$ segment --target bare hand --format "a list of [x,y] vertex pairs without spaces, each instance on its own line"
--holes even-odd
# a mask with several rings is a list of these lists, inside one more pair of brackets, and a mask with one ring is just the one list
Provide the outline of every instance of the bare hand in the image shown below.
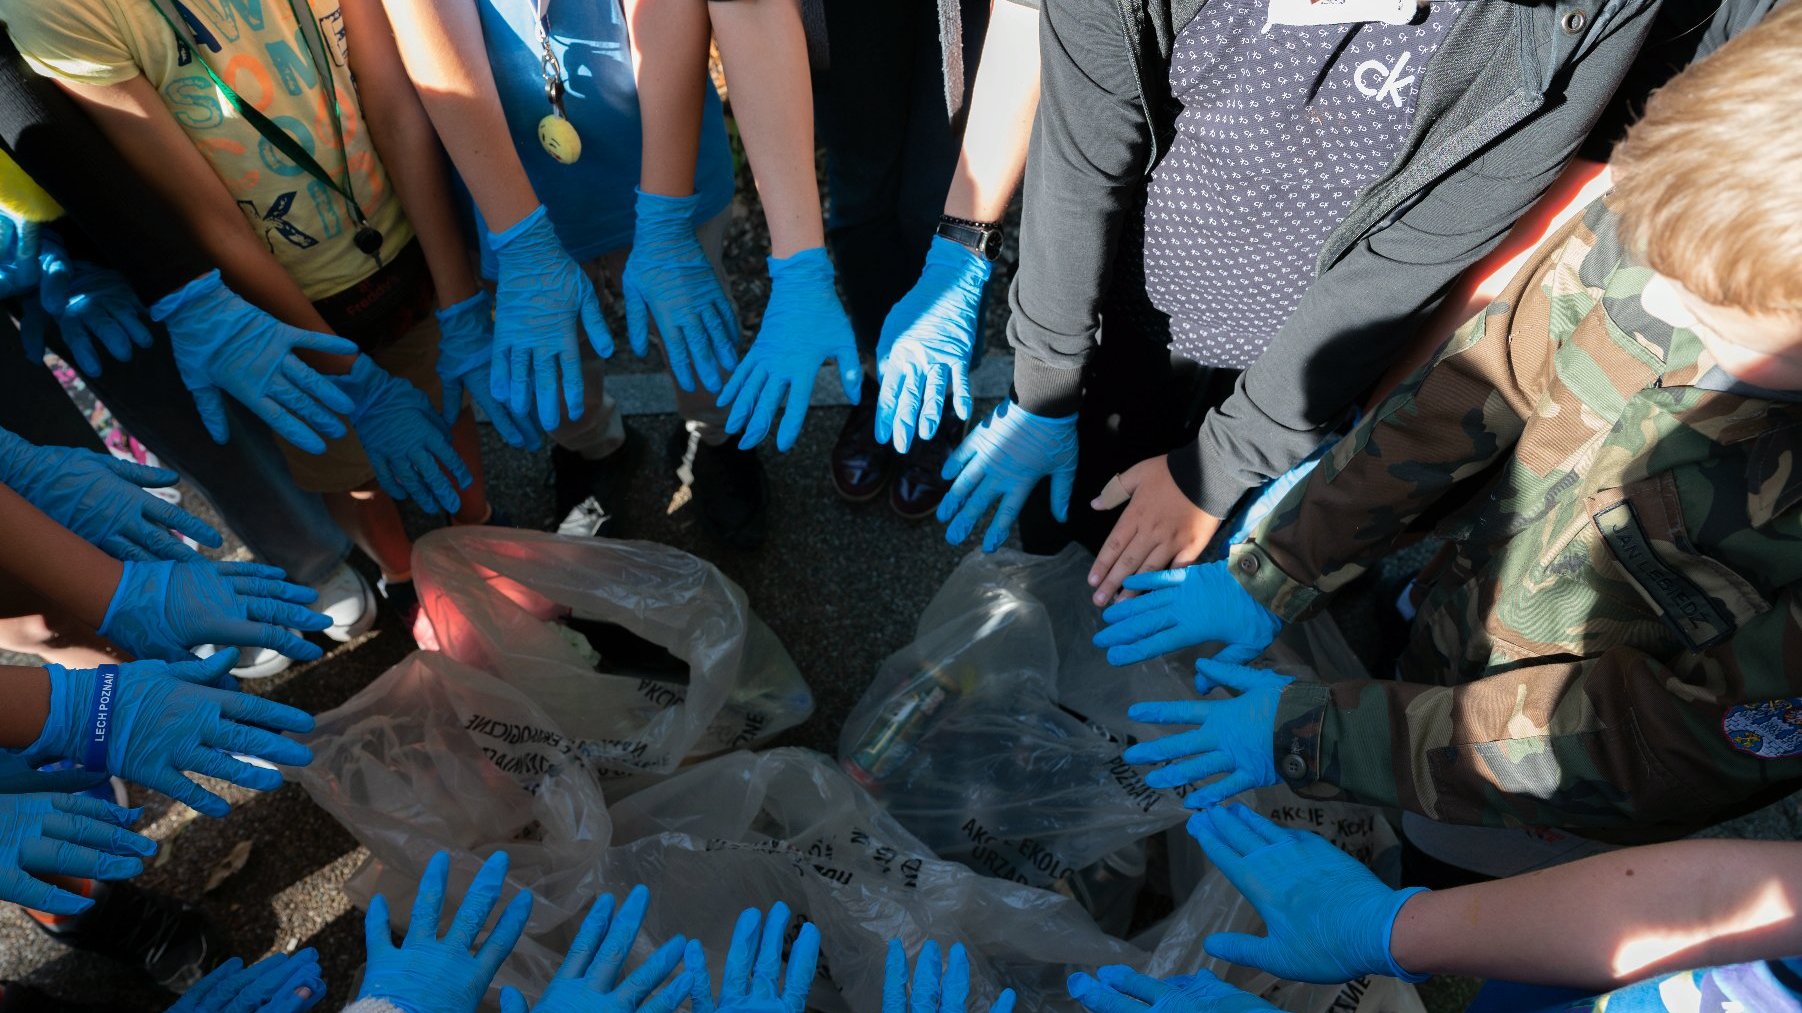
[[1096,590],[1092,602],[1100,608],[1114,600],[1126,578],[1135,574],[1184,567],[1195,563],[1221,526],[1221,520],[1194,505],[1173,481],[1165,456],[1146,459],[1112,479],[1090,505],[1095,511],[1111,510],[1126,502],[1127,507],[1103,545],[1087,580]]

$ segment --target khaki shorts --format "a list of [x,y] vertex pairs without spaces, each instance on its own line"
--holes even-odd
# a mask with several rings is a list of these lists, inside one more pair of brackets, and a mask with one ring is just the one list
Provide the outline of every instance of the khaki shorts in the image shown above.
[[[375,471],[353,430],[343,437],[328,441],[324,453],[313,454],[277,439],[295,483],[303,490],[320,493],[345,493],[362,487],[374,481]],[[435,371],[440,335],[436,316],[426,312],[419,322],[397,339],[365,352],[382,369],[422,390],[436,407],[441,399],[440,381]]]

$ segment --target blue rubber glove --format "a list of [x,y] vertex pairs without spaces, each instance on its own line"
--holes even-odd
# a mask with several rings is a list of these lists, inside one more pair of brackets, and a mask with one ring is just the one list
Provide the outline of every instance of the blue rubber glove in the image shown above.
[[38,257],[41,241],[40,225],[36,222],[16,219],[9,213],[0,211],[0,299],[16,298],[32,292],[40,283],[41,273]]
[[456,489],[467,488],[474,479],[452,444],[450,430],[422,391],[380,369],[368,356],[358,356],[350,373],[332,377],[355,404],[348,418],[375,471],[380,486],[394,499],[412,499],[423,511],[455,514],[461,503]]
[[1252,995],[1225,983],[1204,969],[1199,969],[1192,975],[1178,976],[1160,981],[1121,965],[1108,965],[1099,969],[1095,977],[1080,972],[1071,976],[1068,983],[1069,994],[1093,1013],[1282,1013],[1278,1008]]
[[0,480],[56,522],[117,559],[139,561],[167,560],[194,561],[202,557],[169,531],[173,529],[205,545],[218,548],[222,543],[221,533],[192,514],[145,491],[175,485],[180,477],[173,471],[151,467],[81,448],[36,446],[0,428]]
[[820,932],[812,922],[804,923],[791,948],[786,977],[782,974],[782,946],[790,911],[786,904],[778,901],[770,910],[767,922],[758,931],[764,915],[757,907],[744,910],[737,921],[724,966],[724,981],[716,1001],[703,950],[698,941],[691,941],[684,956],[685,968],[692,981],[691,996],[693,1013],[804,1013],[817,968],[820,943]]
[[[70,258],[54,232],[44,232],[40,239],[40,267],[39,304],[50,319],[54,320],[79,369],[90,375],[101,375],[102,362],[94,347],[97,342],[119,361],[130,361],[134,346],[149,349],[154,337],[144,321],[146,311],[125,279],[114,271]],[[42,357],[41,331],[30,339],[37,342],[37,359]]]
[[937,509],[937,520],[948,524],[947,541],[954,545],[963,543],[992,506],[995,514],[983,538],[983,551],[992,553],[1001,547],[1038,481],[1050,478],[1050,510],[1059,523],[1066,520],[1075,476],[1077,456],[1076,415],[1051,420],[1032,414],[1011,401],[1003,401],[987,419],[973,429],[947,459],[941,478],[955,481]]
[[877,353],[877,370],[881,383],[874,437],[880,442],[892,442],[896,450],[906,454],[916,433],[922,440],[930,440],[937,432],[947,400],[958,418],[969,421],[974,405],[968,373],[980,327],[984,287],[993,269],[987,258],[943,237],[933,237],[919,282],[890,310],[881,329]]
[[700,200],[699,194],[677,199],[637,191],[634,240],[622,276],[628,337],[635,355],[645,356],[649,347],[649,321],[655,320],[674,379],[683,391],[695,391],[696,375],[706,390],[716,393],[737,364],[740,330],[734,307],[698,240],[692,213]]
[[40,738],[23,753],[30,763],[72,758],[91,770],[103,770],[165,794],[209,816],[223,817],[230,806],[220,797],[189,780],[182,771],[194,771],[257,791],[271,791],[283,784],[280,772],[237,760],[232,754],[260,758],[271,763],[305,767],[313,757],[309,748],[276,733],[310,731],[315,723],[305,712],[245,693],[212,687],[237,663],[237,651],[228,648],[204,660],[169,664],[158,661],[141,661],[92,669],[67,669],[55,664],[45,666],[50,681],[50,710]]
[[1107,649],[1108,660],[1117,667],[1135,664],[1174,651],[1211,642],[1223,643],[1216,659],[1236,663],[1249,662],[1263,652],[1282,629],[1282,621],[1262,605],[1230,574],[1227,561],[1215,561],[1172,570],[1141,574],[1126,578],[1123,587],[1141,594],[1112,604],[1101,616],[1106,624],[1093,638],[1095,646]]
[[1203,946],[1211,956],[1236,964],[1253,967],[1295,981],[1334,984],[1378,973],[1417,983],[1426,978],[1404,970],[1391,954],[1391,936],[1396,919],[1407,900],[1425,888],[1391,890],[1361,863],[1314,833],[1283,828],[1244,806],[1232,805],[1205,810],[1192,816],[1187,827],[1212,861],[1257,910],[1266,927],[1266,936],[1218,932],[1207,937]]
[[439,937],[437,929],[448,885],[450,862],[448,852],[435,853],[423,873],[402,946],[393,946],[386,898],[378,893],[372,900],[366,916],[367,966],[358,999],[381,999],[409,1013],[474,1013],[496,973],[519,940],[529,918],[533,902],[531,891],[521,890],[503,910],[495,926],[478,948],[476,942],[503,890],[509,862],[506,852],[497,850],[485,862],[471,884],[444,937]]
[[[882,1013],[967,1013],[970,979],[968,954],[961,942],[952,946],[941,976],[939,943],[929,939],[921,949],[915,969],[910,996],[906,955],[901,939],[891,939],[888,946],[884,980]],[[1013,989],[1004,989],[991,1006],[988,1013],[1012,1013],[1017,997]]]
[[176,661],[191,659],[191,650],[201,644],[268,647],[296,660],[309,661],[322,656],[322,650],[289,630],[322,631],[332,624],[329,617],[302,607],[318,598],[314,589],[286,582],[280,568],[251,563],[198,560],[191,562],[124,562],[122,575],[98,632],[141,659]]
[[194,984],[166,1013],[300,1013],[317,1005],[323,998],[326,990],[316,950],[310,947],[292,954],[275,954],[246,969],[241,958],[232,957]]
[[591,282],[561,244],[542,205],[502,233],[489,233],[490,245],[499,266],[490,388],[495,399],[504,399],[516,415],[529,414],[535,399],[539,424],[547,432],[557,427],[562,413],[558,402],[559,378],[569,421],[583,414],[583,386],[577,330],[578,319],[597,355],[611,357],[615,347]]
[[480,407],[503,440],[511,446],[537,451],[541,445],[541,431],[529,412],[514,413],[510,405],[493,394],[490,374],[493,357],[493,300],[485,290],[436,313],[441,335],[436,369],[442,385],[442,415],[447,426],[454,424],[462,410],[465,392]]
[[0,899],[54,914],[71,915],[87,910],[94,902],[48,881],[55,876],[110,880],[128,879],[144,871],[143,858],[156,854],[156,843],[127,829],[140,817],[141,810],[127,809],[88,797],[68,794],[38,793],[0,796]]
[[[640,930],[649,900],[648,889],[635,886],[615,917],[613,896],[603,894],[591,908],[557,973],[536,1004],[530,1006],[531,1013],[673,1013],[688,997],[692,982],[686,971],[662,989],[657,988],[680,965],[687,940],[679,934],[664,943],[622,981],[620,975]],[[502,1013],[527,1013],[529,1007],[521,992],[506,986],[500,996]]]
[[740,447],[747,450],[765,439],[780,409],[783,416],[775,438],[778,451],[785,452],[793,447],[802,429],[820,367],[829,360],[835,361],[847,400],[856,405],[862,393],[862,368],[853,331],[836,291],[834,269],[823,247],[815,247],[784,258],[768,258],[771,292],[757,337],[726,384],[716,404],[730,408],[726,429],[730,433],[744,432]]
[[0,794],[51,793],[81,793],[107,780],[106,772],[84,770],[77,767],[45,771],[26,761],[19,752],[0,749]]
[[1294,679],[1271,672],[1203,658],[1196,663],[1196,688],[1203,695],[1221,686],[1239,693],[1226,699],[1135,703],[1128,710],[1129,719],[1148,724],[1182,724],[1199,726],[1192,730],[1133,745],[1122,754],[1126,762],[1137,765],[1176,761],[1145,774],[1145,784],[1158,789],[1173,789],[1214,777],[1219,779],[1190,793],[1183,804],[1193,809],[1214,805],[1241,792],[1278,783],[1274,760],[1275,719],[1283,688]]
[[149,314],[165,325],[178,371],[210,436],[221,445],[229,438],[229,424],[223,397],[228,394],[264,421],[280,438],[309,453],[323,453],[327,440],[343,437],[348,429],[338,416],[350,413],[354,403],[327,378],[295,355],[298,350],[351,357],[359,353],[354,341],[290,326],[244,300],[222,282],[219,270],[212,270],[154,303]]

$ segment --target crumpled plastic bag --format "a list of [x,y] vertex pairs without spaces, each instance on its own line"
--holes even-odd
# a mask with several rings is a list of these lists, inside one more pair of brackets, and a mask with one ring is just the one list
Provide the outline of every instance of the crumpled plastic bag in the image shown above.
[[[794,663],[774,633],[751,612],[744,592],[710,564],[678,549],[651,543],[561,536],[515,529],[452,526],[429,533],[415,544],[414,565],[420,600],[442,653],[504,679],[558,718],[561,730],[583,741],[583,758],[602,778],[669,773],[686,759],[754,745],[808,718],[813,700]],[[637,664],[637,657],[607,657],[615,641],[626,651],[650,644],[665,664]],[[593,644],[576,627],[620,635],[605,646]]]

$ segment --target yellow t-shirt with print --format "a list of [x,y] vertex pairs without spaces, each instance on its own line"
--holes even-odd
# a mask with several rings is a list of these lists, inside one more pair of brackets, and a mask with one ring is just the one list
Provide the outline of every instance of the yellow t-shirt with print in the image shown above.
[[[0,11],[18,48],[35,71],[50,77],[99,86],[119,84],[142,74],[218,175],[273,254],[311,300],[326,298],[362,281],[379,268],[375,260],[354,246],[355,225],[343,196],[286,157],[237,112],[196,61],[202,60],[240,97],[294,137],[332,177],[343,180],[347,151],[351,187],[370,224],[383,233],[382,260],[388,263],[413,236],[367,132],[346,62],[347,45],[338,0],[215,0],[0,0]],[[344,147],[341,152],[327,102],[327,83],[317,64],[327,57],[340,109]],[[315,18],[303,39],[295,12]]]

